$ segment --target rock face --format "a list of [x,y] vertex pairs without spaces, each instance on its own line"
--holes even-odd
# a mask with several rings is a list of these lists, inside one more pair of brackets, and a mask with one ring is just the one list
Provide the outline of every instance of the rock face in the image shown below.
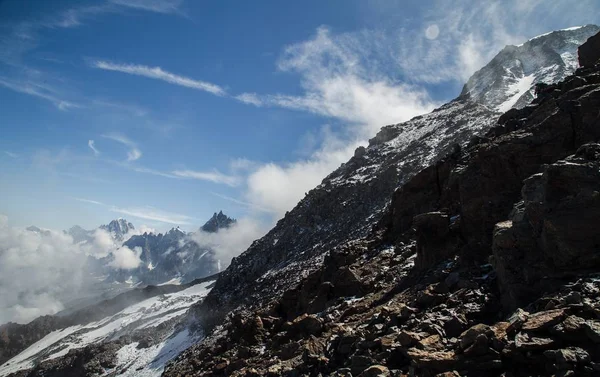
[[487,65],[472,76],[464,87],[461,94],[469,97],[476,102],[482,103],[497,111],[505,112],[512,108],[521,108],[527,105],[534,97],[533,84],[538,83],[550,84],[561,80],[572,73],[578,66],[577,48],[589,38],[600,30],[595,24],[556,31],[534,38],[519,46],[508,45]]
[[597,64],[600,59],[600,35],[594,35],[587,40],[579,49],[579,63],[581,67],[589,67]]
[[[528,107],[508,111],[481,137],[475,138],[461,148],[450,148],[447,155],[408,179],[395,193],[377,225],[367,234],[330,248],[323,261],[293,285],[255,305],[246,305],[228,316],[208,338],[187,350],[165,369],[164,376],[300,376],[304,375],[359,376],[381,375],[402,376],[596,376],[600,371],[600,291],[597,225],[599,221],[600,163],[600,65],[579,70],[558,84],[548,85]],[[388,128],[377,142],[393,137]],[[225,281],[240,279],[242,275],[229,275]],[[341,282],[352,282],[347,288]]]
[[498,224],[494,232],[493,246],[495,268],[498,272],[499,283],[505,290],[509,305],[514,307],[525,302],[535,293],[552,285],[559,284],[562,279],[591,270],[600,269],[600,254],[598,248],[600,244],[600,236],[597,231],[597,226],[600,222],[600,144],[585,144],[577,150],[576,154],[547,166],[543,172],[532,176],[526,180],[523,189],[523,200],[517,203],[513,210],[511,220]]

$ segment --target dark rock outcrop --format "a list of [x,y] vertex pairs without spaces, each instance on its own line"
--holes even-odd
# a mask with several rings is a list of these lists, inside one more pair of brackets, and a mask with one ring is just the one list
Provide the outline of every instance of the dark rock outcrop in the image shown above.
[[597,226],[600,222],[600,144],[586,144],[579,148],[575,155],[548,165],[543,172],[532,176],[526,180],[523,189],[523,200],[515,206],[510,220],[497,224],[494,233],[493,251],[495,268],[498,273],[499,283],[505,291],[507,301],[510,306],[514,307],[525,302],[535,293],[561,283],[561,280],[590,270],[594,271],[600,269],[600,235],[597,231]]
[[581,67],[590,67],[596,65],[600,60],[600,35],[596,34],[596,35],[590,37],[585,43],[580,46],[579,51],[579,63]]
[[227,228],[236,223],[235,219],[230,218],[221,211],[218,213],[215,212],[211,218],[200,228],[201,231],[210,232],[216,232],[221,229]]

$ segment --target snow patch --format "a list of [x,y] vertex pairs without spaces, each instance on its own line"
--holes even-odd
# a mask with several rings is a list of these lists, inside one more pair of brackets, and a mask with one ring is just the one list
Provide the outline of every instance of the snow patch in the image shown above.
[[533,74],[522,77],[515,82],[509,85],[506,92],[510,96],[506,101],[501,104],[497,106],[497,110],[501,112],[505,112],[511,109],[517,102],[521,96],[527,92],[531,88],[533,84],[535,79],[535,75]]

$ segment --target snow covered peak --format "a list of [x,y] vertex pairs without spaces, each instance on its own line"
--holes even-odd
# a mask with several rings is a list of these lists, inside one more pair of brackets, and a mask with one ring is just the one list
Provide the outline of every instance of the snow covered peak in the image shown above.
[[518,46],[508,45],[499,53],[484,67],[473,75],[464,86],[461,96],[469,96],[471,100],[481,103],[496,111],[504,112],[512,108],[520,108],[526,106],[534,97],[533,91],[535,84],[540,82],[551,83],[559,81],[571,74],[578,68],[578,61],[577,48],[591,36],[599,32],[600,28],[593,24],[550,32],[533,38]]

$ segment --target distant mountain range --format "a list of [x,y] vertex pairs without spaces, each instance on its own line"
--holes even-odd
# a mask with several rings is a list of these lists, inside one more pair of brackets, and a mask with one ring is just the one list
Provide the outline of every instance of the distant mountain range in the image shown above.
[[[132,285],[141,284],[161,284],[165,283],[182,284],[187,283],[199,278],[217,273],[220,268],[219,260],[215,258],[214,250],[209,247],[201,246],[194,240],[194,236],[201,232],[215,233],[222,229],[229,228],[237,222],[220,211],[214,213],[212,217],[195,232],[186,232],[177,227],[172,229],[165,233],[146,232],[142,234],[136,234],[136,228],[132,223],[122,218],[116,219],[93,230],[86,230],[77,224],[64,232],[73,238],[74,243],[84,245],[94,242],[96,231],[101,230],[107,232],[113,241],[116,249],[126,247],[138,253],[141,261],[140,266],[134,269],[115,269],[109,265],[114,259],[113,253],[100,257],[88,256],[88,267],[91,273],[101,277],[106,282],[115,282],[128,283]],[[35,226],[29,226],[27,230],[40,233],[48,232]]]

